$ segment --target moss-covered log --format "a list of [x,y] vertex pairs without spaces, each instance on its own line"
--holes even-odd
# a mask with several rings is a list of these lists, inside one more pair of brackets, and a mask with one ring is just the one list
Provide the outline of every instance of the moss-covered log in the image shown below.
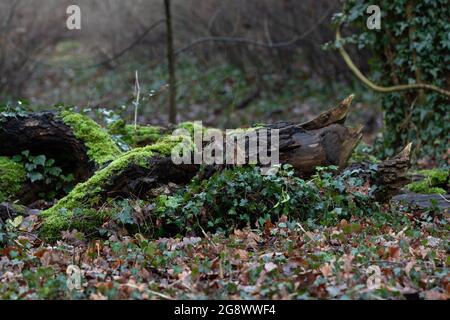
[[[105,220],[104,211],[98,209],[107,201],[118,197],[148,199],[152,189],[171,182],[179,184],[187,184],[198,172],[201,166],[193,164],[176,165],[170,157],[172,149],[181,140],[165,134],[160,135],[164,129],[151,130],[152,139],[157,140],[154,144],[121,153],[108,133],[87,117],[73,112],[64,111],[60,113],[39,113],[4,119],[0,131],[0,142],[6,146],[1,154],[11,156],[25,149],[38,154],[45,154],[65,163],[75,171],[78,183],[74,189],[51,208],[43,212],[44,220],[41,231],[45,238],[58,238],[62,230],[73,228],[87,231],[96,228]],[[263,129],[279,129],[279,147],[280,163],[290,163],[300,177],[308,177],[315,172],[316,167],[333,165],[343,169],[346,165],[352,151],[361,139],[361,128],[349,128],[344,125],[353,97],[352,95],[338,105],[309,122],[300,124],[283,122],[256,128],[244,129],[244,133],[251,131],[259,132]],[[388,162],[380,166],[379,182],[387,184],[385,190],[396,190],[405,183],[403,178],[406,173],[407,162],[401,161]],[[192,135],[193,124],[182,124],[181,128],[186,128]],[[211,166],[209,171],[219,170],[225,166]],[[127,132],[132,128],[122,125],[119,129]],[[127,136],[113,128],[109,129],[123,136]]]
[[[61,231],[70,228],[89,230],[105,218],[97,209],[110,198],[122,197],[129,198],[148,198],[147,192],[156,187],[169,182],[184,184],[190,181],[197,173],[201,166],[193,164],[176,165],[172,161],[170,155],[173,147],[180,140],[167,136],[155,144],[133,150],[120,156],[105,168],[99,171],[87,181],[78,185],[69,195],[62,199],[53,207],[43,213],[45,220],[42,229],[44,236],[51,238],[57,237]],[[312,174],[317,166],[324,166],[333,165],[343,168],[361,137],[361,129],[351,129],[343,126],[352,100],[352,95],[336,107],[322,114],[315,119],[304,124],[280,123],[253,129],[249,129],[257,132],[263,128],[278,129],[280,141],[279,150],[281,162],[293,165],[299,175],[306,177]],[[220,170],[223,166],[211,167],[212,171]],[[181,127],[193,129],[185,124]]]
[[153,144],[169,133],[169,128],[153,126],[133,125],[128,124],[123,120],[121,119],[114,122],[107,127],[108,132],[110,135],[118,137],[131,148],[142,147]]
[[[0,116],[0,156],[7,157],[12,157],[26,150],[32,155],[44,155],[55,160],[57,165],[65,172],[73,174],[75,182],[82,182],[89,178],[100,167],[119,156],[121,152],[107,132],[91,119],[83,115],[68,111],[60,112],[45,112],[22,114],[11,116]],[[29,204],[39,199],[38,194],[44,190],[24,179],[17,179],[16,182],[24,183],[13,193],[9,193],[9,197],[15,194],[22,204]]]
[[56,238],[63,229],[74,228],[89,230],[99,225],[104,217],[96,210],[109,198],[123,197],[128,198],[146,198],[146,192],[151,189],[170,182],[183,184],[188,182],[198,173],[199,165],[174,165],[170,157],[170,152],[175,143],[179,143],[179,139],[173,140],[169,138],[150,146],[135,149],[120,156],[106,167],[100,170],[87,181],[77,185],[75,189],[51,208],[43,212],[45,221],[41,231],[46,238]]

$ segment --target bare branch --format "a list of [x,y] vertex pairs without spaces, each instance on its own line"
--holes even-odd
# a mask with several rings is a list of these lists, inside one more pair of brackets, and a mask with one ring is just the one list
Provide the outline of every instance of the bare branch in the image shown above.
[[329,14],[329,9],[325,14],[320,17],[317,22],[308,29],[302,34],[295,37],[288,41],[275,43],[270,43],[262,42],[246,38],[240,37],[229,37],[225,36],[219,37],[206,37],[200,38],[195,40],[189,44],[177,50],[175,53],[177,55],[181,54],[189,50],[193,47],[205,43],[215,43],[217,42],[234,44],[241,45],[249,45],[271,49],[286,48],[294,46],[301,40],[308,36],[327,18]]
[[341,43],[338,50],[344,61],[357,78],[364,84],[371,89],[377,92],[386,93],[402,91],[411,90],[422,90],[424,89],[436,92],[447,97],[450,97],[450,91],[428,84],[422,84],[422,83],[403,85],[397,85],[386,87],[377,85],[366,77],[362,73],[358,68],[353,62],[349,55],[346,51],[341,42],[342,40],[340,32],[340,26],[338,26],[336,33],[336,42]]

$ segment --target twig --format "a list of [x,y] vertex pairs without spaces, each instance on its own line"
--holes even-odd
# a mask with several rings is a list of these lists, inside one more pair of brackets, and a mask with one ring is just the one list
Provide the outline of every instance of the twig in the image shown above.
[[136,69],[135,76],[135,99],[134,103],[133,103],[135,107],[134,118],[135,132],[137,129],[138,111],[140,100],[140,88],[138,72]]
[[177,114],[176,99],[177,94],[176,81],[175,59],[174,44],[174,40],[172,18],[171,4],[170,0],[164,0],[165,11],[166,19],[166,51],[168,68],[169,76],[169,123],[176,123]]
[[169,296],[155,291],[149,289],[145,290],[152,294],[158,296],[167,300],[173,300],[175,299]]
[[314,241],[314,239],[311,233],[305,230],[301,224],[299,223],[297,223],[297,225],[304,234],[305,232],[305,234],[310,240]]
[[216,244],[213,239],[209,236],[201,226],[199,226],[203,234],[208,241],[215,246],[217,246],[217,242]]
[[206,37],[200,38],[195,40],[189,44],[179,49],[175,53],[176,56],[189,50],[193,47],[200,44],[212,42],[217,42],[237,44],[241,44],[252,45],[258,47],[262,47],[270,49],[287,48],[296,45],[298,41],[302,40],[310,34],[329,16],[330,10],[328,10],[318,19],[317,23],[312,26],[308,29],[302,34],[293,38],[289,41],[276,43],[270,43],[262,42],[246,38],[238,37],[228,37],[224,36],[214,37]]
[[442,195],[443,194],[438,194],[443,200],[449,203],[450,203],[450,200],[449,200]]

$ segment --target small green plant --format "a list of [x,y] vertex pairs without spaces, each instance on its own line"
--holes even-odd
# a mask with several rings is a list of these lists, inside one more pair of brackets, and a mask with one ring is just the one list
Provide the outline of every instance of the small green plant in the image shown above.
[[25,101],[19,101],[21,100],[14,102],[9,102],[5,104],[0,104],[0,121],[1,123],[2,119],[14,117],[21,117],[26,116],[27,112],[26,107],[27,109],[28,103]]
[[380,162],[380,161],[376,155],[373,147],[363,142],[360,142],[355,148],[351,157],[350,162],[359,163],[365,162],[368,163],[374,164]]
[[68,193],[73,187],[74,178],[73,174],[64,175],[62,169],[55,165],[55,160],[47,157],[44,155],[31,155],[29,151],[25,150],[19,155],[14,156],[12,160],[23,165],[26,172],[26,178],[33,183],[42,183],[48,186],[54,186],[46,193],[40,193],[39,196],[44,199],[49,200],[54,199],[59,194],[64,193]]

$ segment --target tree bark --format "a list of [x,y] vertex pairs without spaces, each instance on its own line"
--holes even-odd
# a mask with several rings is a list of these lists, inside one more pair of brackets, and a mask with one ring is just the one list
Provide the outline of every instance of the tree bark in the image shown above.
[[37,155],[44,154],[49,158],[56,159],[61,166],[63,170],[70,168],[74,173],[76,181],[83,181],[90,177],[95,171],[95,164],[89,160],[86,147],[84,143],[76,138],[71,128],[58,117],[57,113],[51,112],[41,112],[37,113],[30,113],[25,116],[4,117],[0,119],[0,156],[12,156],[21,154],[22,151],[27,150],[32,154]]
[[[0,156],[4,156],[11,157],[20,154],[27,149],[33,155],[42,155],[55,160],[57,165],[66,173],[72,173],[74,176],[74,183],[85,181],[94,174],[96,167],[95,163],[90,160],[87,153],[87,149],[84,143],[75,137],[71,127],[64,123],[57,113],[51,112],[41,112],[37,113],[30,113],[25,116],[21,115],[0,118]],[[20,192],[15,196],[23,204],[28,205],[40,199],[39,194],[48,191],[49,186],[41,183],[32,183],[27,180],[22,187]]]
[[395,202],[403,203],[407,203],[418,207],[422,209],[433,207],[435,205],[439,208],[443,210],[447,210],[447,213],[450,209],[450,195],[426,194],[419,194],[410,192],[408,193],[402,194],[394,196],[392,200]]

